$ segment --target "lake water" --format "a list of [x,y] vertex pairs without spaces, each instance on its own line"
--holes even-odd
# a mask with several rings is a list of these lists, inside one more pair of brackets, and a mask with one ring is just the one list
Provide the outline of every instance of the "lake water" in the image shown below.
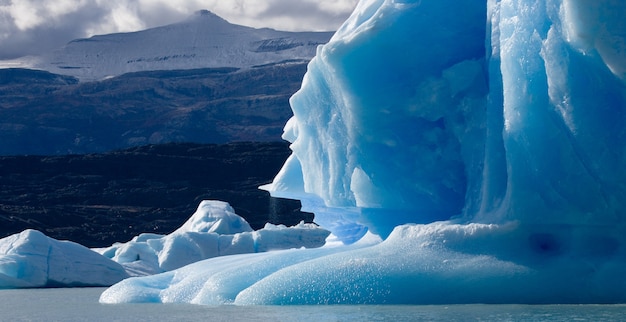
[[626,305],[447,305],[425,306],[364,305],[352,306],[344,305],[327,306],[209,306],[174,304],[130,304],[108,305],[98,303],[98,299],[104,288],[0,290],[0,321],[199,321],[203,320],[216,321],[312,321],[316,322],[337,321],[570,321],[617,321],[626,319]]

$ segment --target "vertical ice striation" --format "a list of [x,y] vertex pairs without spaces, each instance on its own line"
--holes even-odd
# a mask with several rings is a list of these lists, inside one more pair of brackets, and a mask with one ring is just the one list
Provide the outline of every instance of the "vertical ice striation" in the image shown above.
[[[493,4],[497,9],[499,38],[493,48],[499,57],[491,57],[501,63],[490,66],[502,74],[503,102],[495,102],[490,108],[503,110],[504,122],[503,137],[507,166],[507,178],[506,197],[500,208],[499,219],[516,220],[526,225],[585,225],[623,227],[622,213],[626,206],[625,146],[626,140],[626,89],[622,69],[626,61],[625,43],[626,39],[626,3],[616,1],[554,0],[504,0]],[[480,219],[491,221],[495,219],[485,215]]]
[[[291,100],[294,117],[286,126],[284,138],[292,142],[293,155],[272,185],[264,187],[275,196],[302,198],[304,207],[316,213],[316,221],[346,241],[359,238],[350,234],[354,231],[362,234],[364,230],[344,230],[338,222],[333,208],[355,213],[351,218],[385,237],[396,225],[408,222],[423,223],[446,219],[462,213],[468,185],[475,185],[476,178],[468,177],[466,166],[475,164],[481,153],[483,118],[487,86],[484,46],[486,5],[473,1],[362,1],[348,20],[337,32],[328,44],[318,49],[317,55],[310,64],[301,89]],[[304,186],[292,190],[283,188],[299,177]],[[354,226],[350,219],[345,219],[345,226]]]
[[[292,98],[293,118],[287,125],[285,138],[292,142],[293,156],[273,184],[266,187],[273,195],[300,198],[321,224],[350,241],[350,227],[364,226],[385,237],[395,225],[406,223],[426,223],[458,217],[468,221],[499,223],[514,220],[526,225],[614,225],[622,221],[619,213],[625,208],[624,151],[626,116],[625,68],[626,64],[626,5],[618,1],[552,0],[490,0],[484,3],[473,1],[362,1],[348,20],[311,63],[301,90]],[[291,191],[283,181],[293,182],[297,177],[303,186]],[[353,215],[347,218],[336,215],[338,207],[343,214],[348,208]]]

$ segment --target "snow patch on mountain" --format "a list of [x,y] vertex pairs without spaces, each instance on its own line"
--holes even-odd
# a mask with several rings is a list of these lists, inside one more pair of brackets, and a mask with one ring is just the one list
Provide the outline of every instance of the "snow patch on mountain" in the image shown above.
[[56,51],[38,56],[30,56],[8,61],[0,61],[0,67],[16,67],[40,69],[59,74],[74,76],[83,81],[98,80],[131,72],[143,71],[224,67],[244,68],[286,61],[308,61],[315,55],[317,46],[328,42],[333,32],[287,32],[266,28],[258,29],[232,24],[208,10],[201,10],[182,22],[136,32],[99,35],[84,39],[76,39]]

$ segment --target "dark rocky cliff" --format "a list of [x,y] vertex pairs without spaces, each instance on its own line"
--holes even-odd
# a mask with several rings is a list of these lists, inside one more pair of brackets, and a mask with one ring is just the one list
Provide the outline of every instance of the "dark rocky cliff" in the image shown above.
[[237,213],[247,219],[256,230],[268,222],[292,225],[302,220],[311,221],[313,215],[299,212],[299,201],[269,198],[269,193],[256,189],[260,185],[270,182],[290,153],[286,142],[251,143],[245,142],[219,145],[185,143],[142,146],[100,154],[45,156],[0,156],[0,238],[30,228],[39,230],[54,238],[72,240],[90,247],[106,246],[118,241],[125,241],[142,232],[168,233],[174,230],[192,214],[202,199],[216,199],[230,202]]

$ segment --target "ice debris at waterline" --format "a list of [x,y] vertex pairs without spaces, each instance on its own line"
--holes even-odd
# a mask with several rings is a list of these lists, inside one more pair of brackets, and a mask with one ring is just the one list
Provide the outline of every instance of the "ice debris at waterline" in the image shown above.
[[169,235],[142,234],[125,243],[118,243],[107,248],[91,249],[69,241],[58,241],[48,237],[39,231],[31,230],[0,239],[0,288],[65,287],[88,286],[109,286],[131,276],[148,275],[172,270],[200,260],[224,255],[265,252],[275,250],[307,247],[311,248],[323,246],[330,232],[313,224],[301,223],[291,227],[268,224],[262,229],[253,231],[245,219],[237,215],[229,204],[221,201],[206,200],[201,202],[193,216],[178,229]]
[[99,286],[108,286],[120,281],[128,276],[123,267],[119,264],[106,258],[79,244],[68,241],[59,241],[48,237],[36,230],[26,230],[20,233],[0,239],[0,289],[11,288],[60,287]]
[[301,223],[291,227],[267,223],[263,229],[253,231],[245,219],[237,215],[232,207],[226,202],[211,200],[203,200],[195,212],[182,226],[172,233],[166,236],[155,234],[142,234],[125,243],[118,243],[107,248],[93,249],[106,257],[123,265],[132,276],[147,275],[173,270],[198,261],[214,257],[237,254],[264,252],[274,250],[306,247],[307,248],[322,247],[330,233],[314,224]]
[[349,246],[227,257],[200,262],[170,273],[123,281],[104,292],[101,302],[169,302],[263,304],[378,303],[599,303],[626,302],[626,214],[626,2],[574,0],[363,0],[327,45],[320,47],[307,72],[300,91],[290,99],[294,115],[285,128],[284,138],[292,142],[293,153],[268,189],[275,196],[301,199],[305,210],[315,212],[315,221],[349,245],[369,230],[386,238],[381,244],[363,247]]

